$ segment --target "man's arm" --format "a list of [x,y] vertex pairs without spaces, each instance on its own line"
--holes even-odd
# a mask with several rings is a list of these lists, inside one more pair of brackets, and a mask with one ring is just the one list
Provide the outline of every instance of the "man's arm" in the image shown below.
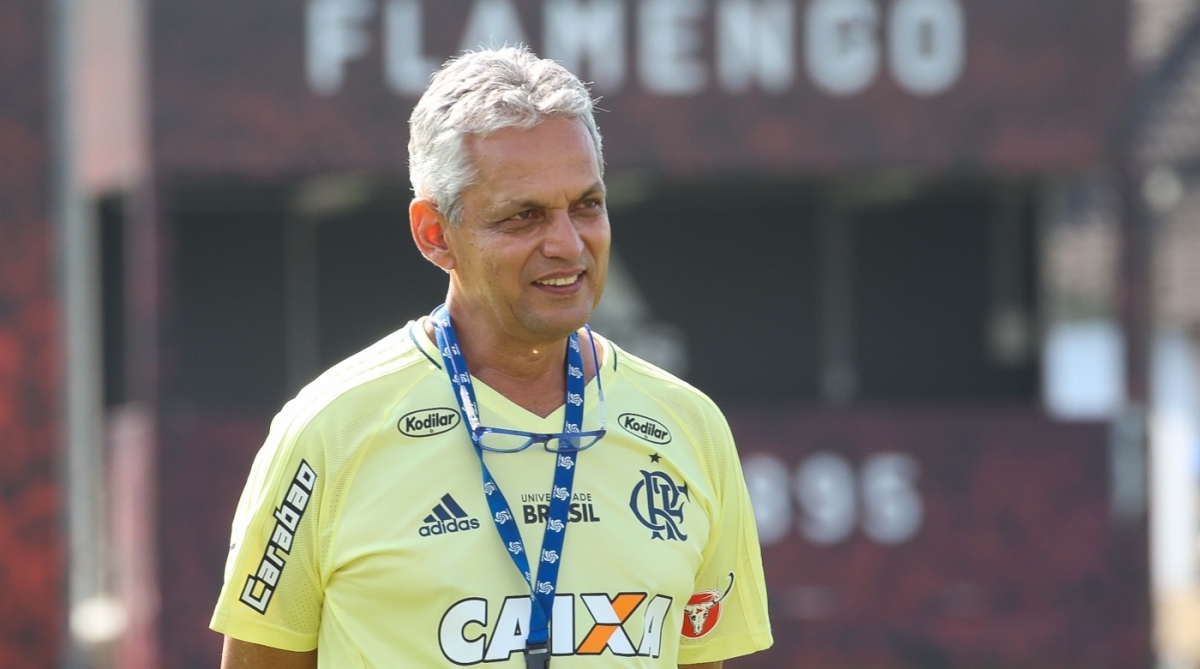
[[[222,657],[221,669],[317,669],[317,651],[295,652],[270,647],[239,640],[225,635]],[[711,665],[697,665],[707,667]]]
[[679,669],[722,669],[723,661],[699,664],[683,665],[679,665]]

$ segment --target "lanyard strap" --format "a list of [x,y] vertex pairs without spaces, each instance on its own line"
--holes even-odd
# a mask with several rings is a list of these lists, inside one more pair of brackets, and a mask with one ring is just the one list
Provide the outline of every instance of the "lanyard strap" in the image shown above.
[[[529,629],[526,639],[526,653],[533,651],[548,657],[549,628],[566,532],[573,486],[576,452],[557,452],[549,510],[536,577],[531,571],[524,544],[517,526],[516,517],[484,461],[482,446],[472,424],[480,424],[478,405],[470,376],[453,328],[448,310],[444,304],[433,311],[431,317],[437,340],[454,393],[481,464],[484,491],[494,524],[507,552],[531,590],[531,613]],[[566,376],[566,396],[563,433],[573,433],[581,431],[584,411],[584,381],[582,358],[577,333],[568,338]]]

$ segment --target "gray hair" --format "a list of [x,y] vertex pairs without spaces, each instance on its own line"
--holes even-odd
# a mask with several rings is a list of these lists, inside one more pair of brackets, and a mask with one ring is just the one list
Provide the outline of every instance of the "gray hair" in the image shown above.
[[415,196],[433,201],[453,225],[462,221],[461,194],[476,176],[465,152],[464,139],[467,135],[487,135],[505,128],[530,129],[551,117],[575,119],[583,122],[593,140],[599,171],[603,175],[602,140],[594,119],[592,98],[581,80],[553,60],[540,58],[523,46],[469,52],[448,61],[433,75],[430,85],[418,102],[410,118],[409,165],[411,183]]

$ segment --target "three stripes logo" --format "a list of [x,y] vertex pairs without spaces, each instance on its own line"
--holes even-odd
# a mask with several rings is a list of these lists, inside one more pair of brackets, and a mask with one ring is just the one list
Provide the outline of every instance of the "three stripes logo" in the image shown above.
[[449,493],[441,497],[441,503],[432,508],[432,513],[425,517],[422,526],[419,531],[420,536],[432,536],[472,530],[480,528],[480,524],[477,519],[469,518],[467,513],[453,498]]

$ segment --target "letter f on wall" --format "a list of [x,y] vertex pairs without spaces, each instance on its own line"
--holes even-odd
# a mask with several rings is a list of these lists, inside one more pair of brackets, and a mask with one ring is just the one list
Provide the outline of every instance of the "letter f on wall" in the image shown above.
[[348,61],[365,55],[370,42],[362,24],[373,15],[375,8],[373,0],[309,0],[307,11],[307,71],[310,87],[319,94],[327,96],[336,92],[342,83],[344,66]]

